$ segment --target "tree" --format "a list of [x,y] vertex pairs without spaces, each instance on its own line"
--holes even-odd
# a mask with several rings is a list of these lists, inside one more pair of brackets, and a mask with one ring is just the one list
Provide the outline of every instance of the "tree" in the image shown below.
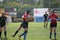
[[53,8],[58,8],[59,7],[60,8],[59,6],[60,4],[59,0],[44,0],[44,7],[46,7],[50,8],[48,7]]

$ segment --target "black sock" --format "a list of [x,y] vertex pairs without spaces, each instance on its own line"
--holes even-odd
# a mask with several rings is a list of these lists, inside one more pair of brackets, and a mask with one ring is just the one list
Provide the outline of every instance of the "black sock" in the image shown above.
[[51,31],[50,34],[50,38],[51,40],[52,33]]
[[54,32],[54,39],[56,39],[56,32]]
[[27,34],[27,32],[29,31],[25,30],[24,33],[21,34],[20,37],[26,34]]
[[29,31],[25,30],[24,33],[27,33]]
[[0,38],[2,33],[3,32],[0,32]]
[[6,38],[6,30],[4,33],[4,34]]
[[14,35],[15,36],[18,32],[18,30],[17,30]]

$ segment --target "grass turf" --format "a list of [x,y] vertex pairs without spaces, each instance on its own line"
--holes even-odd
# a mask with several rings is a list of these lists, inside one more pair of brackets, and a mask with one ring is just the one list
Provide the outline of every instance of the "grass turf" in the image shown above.
[[[30,22],[29,25],[27,37],[27,40],[50,40],[49,37],[49,31],[50,27],[49,29],[49,23],[48,25],[48,29],[44,29],[43,26],[43,22],[37,22],[39,23],[34,22]],[[13,37],[10,36],[15,33],[16,29],[17,30],[21,23],[20,22],[18,23],[9,23],[9,25],[7,25],[7,40],[18,40],[18,36],[22,33],[23,33],[24,30],[22,28],[17,35],[15,35],[17,36],[13,38]],[[58,22],[57,31],[57,40],[60,40],[60,22]],[[2,34],[2,40],[6,40],[4,38],[4,34]],[[52,38],[54,38],[54,35],[52,35]],[[21,37],[21,40],[23,40],[23,37]]]

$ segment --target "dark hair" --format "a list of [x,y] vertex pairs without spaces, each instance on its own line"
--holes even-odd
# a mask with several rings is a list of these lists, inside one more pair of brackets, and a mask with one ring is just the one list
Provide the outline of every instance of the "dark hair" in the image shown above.
[[26,13],[29,14],[30,12],[31,11],[27,10]]
[[6,13],[1,13],[4,14]]

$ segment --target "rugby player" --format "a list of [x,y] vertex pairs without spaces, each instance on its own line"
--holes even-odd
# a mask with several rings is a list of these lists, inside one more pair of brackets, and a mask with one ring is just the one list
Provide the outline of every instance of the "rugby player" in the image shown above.
[[20,40],[20,37],[23,36],[24,36],[24,40],[26,40],[26,36],[28,31],[28,25],[30,13],[29,9],[28,12],[27,10],[25,14],[24,12],[24,16],[23,14],[22,19],[23,19],[21,24],[18,29],[14,34],[13,37],[15,37],[15,36],[19,31],[22,27],[24,30],[24,32],[20,35],[19,36],[19,40]]
[[0,37],[1,39],[2,29],[3,27],[4,29],[4,34],[6,39],[6,29],[7,17],[6,18],[5,13],[2,13],[2,16],[0,18]]
[[54,31],[54,40],[56,40],[56,34],[57,22],[58,17],[54,10],[53,10],[49,16],[49,19],[51,19],[50,28],[50,39],[52,39],[51,35],[52,37],[52,31]]
[[44,28],[46,28],[47,30],[48,20],[48,15],[46,11],[44,15],[43,14],[44,20]]

